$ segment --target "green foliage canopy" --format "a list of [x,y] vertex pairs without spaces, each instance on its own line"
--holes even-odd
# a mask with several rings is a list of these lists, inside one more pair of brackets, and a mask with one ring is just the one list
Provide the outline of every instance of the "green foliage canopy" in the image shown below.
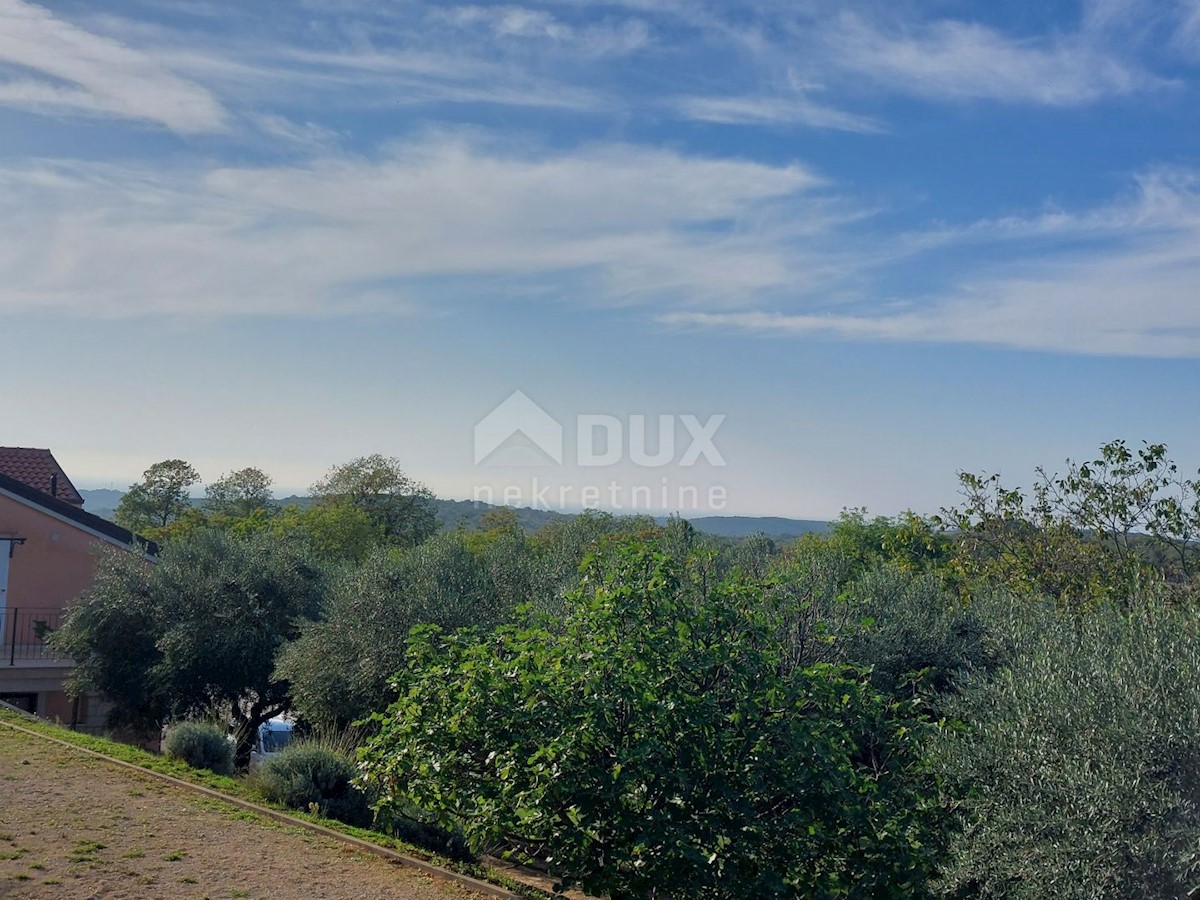
[[1160,580],[1186,583],[1195,571],[1200,548],[1195,539],[1200,533],[1200,478],[1188,479],[1168,457],[1166,445],[1146,443],[1136,452],[1119,440],[1103,445],[1097,458],[1080,464],[1067,460],[1066,475],[1051,475],[1041,468],[1030,493],[1004,486],[997,475],[959,474],[964,502],[943,511],[940,521],[959,537],[954,565],[965,587],[977,583],[1000,584],[1020,593],[1049,596],[1062,606],[1077,608],[1110,601],[1129,602],[1146,582]]
[[169,525],[181,517],[189,509],[188,490],[199,481],[199,474],[189,463],[179,459],[169,459],[154,464],[145,471],[141,480],[130,487],[120,500],[115,515],[116,522],[129,530],[155,538],[155,531]]
[[1009,664],[990,679],[978,679],[950,710],[969,727],[946,734],[938,744],[934,765],[944,778],[947,804],[958,811],[962,830],[954,842],[942,886],[950,896],[1134,900],[1193,897],[1200,880],[1200,687],[1200,614],[1149,594],[1130,611],[1108,604],[1078,616],[1058,610],[1048,601],[996,607],[995,624],[1014,641]]
[[272,498],[272,478],[260,469],[251,466],[227,474],[206,486],[205,508],[211,514],[234,519],[242,519],[253,515],[256,511],[269,509]]
[[329,502],[302,509],[297,506],[289,506],[270,518],[266,528],[279,537],[298,536],[307,544],[317,557],[327,564],[338,563],[362,563],[375,548],[383,546],[386,542],[384,529],[363,510],[347,503]]
[[569,597],[565,620],[535,617],[486,634],[421,629],[412,636],[406,665],[395,678],[400,700],[376,720],[381,730],[361,754],[360,766],[384,813],[422,808],[444,827],[461,828],[476,848],[502,847],[551,867],[564,881],[616,899],[664,896],[699,898],[898,896],[920,895],[937,852],[935,789],[920,772],[919,747],[931,730],[915,704],[895,701],[874,691],[860,670],[827,664],[784,672],[775,624],[766,613],[761,586],[733,578],[716,583],[694,578],[667,554],[634,543],[591,568],[583,586]]
[[276,673],[279,680],[289,682],[295,709],[308,721],[337,728],[382,709],[395,697],[387,682],[403,662],[408,632],[415,626],[429,623],[455,629],[472,623],[487,627],[500,621],[497,590],[481,560],[467,548],[461,533],[452,532],[434,537],[419,547],[402,550],[377,549],[360,565],[347,568],[334,576],[321,619],[302,624],[298,637],[283,649]]
[[347,505],[363,512],[374,526],[380,528],[388,542],[402,546],[415,546],[433,534],[438,526],[432,495],[428,488],[406,475],[396,459],[373,454],[334,467],[312,487],[312,494],[318,506]]
[[287,684],[274,676],[276,656],[284,642],[297,636],[300,622],[320,614],[324,577],[296,544],[264,535],[242,539],[223,531],[208,530],[192,533],[164,547],[156,565],[128,553],[113,551],[102,555],[93,588],[72,608],[53,640],[77,660],[73,676],[74,689],[99,691],[113,701],[115,720],[152,727],[167,719],[218,711],[233,720],[240,758],[246,758],[257,725],[288,708]]

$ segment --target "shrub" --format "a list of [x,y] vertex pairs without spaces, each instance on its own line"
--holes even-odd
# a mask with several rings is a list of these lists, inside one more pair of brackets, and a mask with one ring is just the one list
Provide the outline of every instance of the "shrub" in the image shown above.
[[950,710],[969,725],[941,741],[936,763],[961,815],[962,832],[954,842],[944,888],[953,896],[1024,898],[1156,898],[1192,896],[1200,877],[1200,788],[1196,773],[1200,758],[1200,618],[1194,609],[1176,608],[1155,598],[1147,598],[1131,613],[1105,606],[1078,617],[1056,612],[1049,600],[1043,607],[1025,603],[1003,624],[1010,632],[1016,649],[1011,664],[991,679],[979,679]]
[[370,824],[372,818],[367,798],[352,782],[356,773],[354,765],[345,754],[317,742],[301,741],[289,745],[278,754],[268,757],[253,774],[259,792],[268,800],[302,811],[319,810],[320,814],[349,824],[362,827]]
[[1006,651],[1000,636],[984,616],[996,601],[982,591],[973,604],[965,604],[944,590],[935,575],[908,573],[894,566],[878,566],[865,571],[846,589],[846,600],[861,618],[857,628],[846,630],[842,642],[845,661],[870,668],[873,686],[889,695],[904,696],[916,691],[936,707],[941,703],[940,695],[954,692],[961,681],[974,673],[987,673],[998,666]]
[[880,560],[856,561],[834,545],[809,542],[792,550],[772,572],[767,589],[769,608],[777,619],[786,667],[797,670],[819,663],[842,663],[869,669],[873,687],[894,698],[922,697],[936,713],[943,694],[953,693],[966,675],[993,670],[1004,658],[1003,633],[992,625],[979,607],[990,609],[996,602],[988,592],[981,592],[970,605],[944,587],[936,574]]
[[377,817],[373,830],[392,836],[399,840],[439,855],[463,862],[476,862],[479,858],[471,849],[461,830],[449,830],[427,821],[431,817],[412,807],[407,813],[390,808]]
[[232,775],[234,771],[234,748],[223,731],[210,723],[184,722],[169,729],[164,741],[164,748],[167,755],[182,760],[194,768],[208,769],[218,774]]

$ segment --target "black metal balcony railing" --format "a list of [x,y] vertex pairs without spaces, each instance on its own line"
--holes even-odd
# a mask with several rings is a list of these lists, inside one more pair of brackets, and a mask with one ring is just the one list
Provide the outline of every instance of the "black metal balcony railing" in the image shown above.
[[15,666],[21,663],[34,663],[67,660],[68,656],[50,646],[47,642],[49,637],[61,624],[63,611],[59,608],[37,608],[15,607],[4,610],[0,632],[3,636],[3,661],[9,666]]

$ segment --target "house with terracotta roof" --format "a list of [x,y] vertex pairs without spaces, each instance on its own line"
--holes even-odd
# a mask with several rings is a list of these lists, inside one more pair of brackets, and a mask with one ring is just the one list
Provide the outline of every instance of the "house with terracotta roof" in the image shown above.
[[83,510],[84,500],[49,449],[0,447],[0,640],[0,699],[36,714],[80,728],[99,729],[108,710],[101,697],[69,698],[63,687],[74,663],[47,644],[47,637],[61,624],[65,610],[94,583],[97,550],[108,546],[154,558],[158,548],[128,530]]
[[84,500],[50,451],[46,449],[0,447],[0,473],[17,480],[43,493],[79,508],[84,507]]

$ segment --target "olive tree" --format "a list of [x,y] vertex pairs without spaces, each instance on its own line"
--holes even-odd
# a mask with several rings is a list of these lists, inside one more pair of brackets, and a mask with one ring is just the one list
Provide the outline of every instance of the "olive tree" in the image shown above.
[[276,673],[279,680],[289,682],[295,708],[306,720],[338,728],[385,708],[395,697],[387,683],[404,658],[409,631],[420,624],[435,624],[454,629],[469,624],[496,624],[501,613],[497,591],[482,560],[469,551],[460,532],[452,532],[438,536],[418,547],[401,550],[376,549],[360,565],[348,566],[333,578],[320,620],[303,623],[297,636],[281,652]]
[[297,636],[300,622],[320,614],[323,574],[297,545],[264,534],[242,539],[223,531],[203,530],[185,536],[165,547],[155,565],[128,553],[110,551],[101,558],[93,588],[79,599],[52,640],[75,658],[73,689],[98,691],[114,702],[114,719],[144,726],[154,726],[169,718],[217,711],[230,717],[241,760],[246,758],[258,725],[289,708],[287,685],[274,674],[277,653],[284,642]]
[[951,897],[1137,899],[1193,897],[1200,880],[1200,790],[1197,779],[1200,751],[1200,618],[1195,609],[1148,595],[1129,610],[1106,604],[1081,616],[1065,614],[1048,601],[998,604],[992,608],[993,621],[1014,643],[1010,664],[989,679],[978,679],[948,711],[967,725],[938,741],[934,767],[962,824],[942,886]]

